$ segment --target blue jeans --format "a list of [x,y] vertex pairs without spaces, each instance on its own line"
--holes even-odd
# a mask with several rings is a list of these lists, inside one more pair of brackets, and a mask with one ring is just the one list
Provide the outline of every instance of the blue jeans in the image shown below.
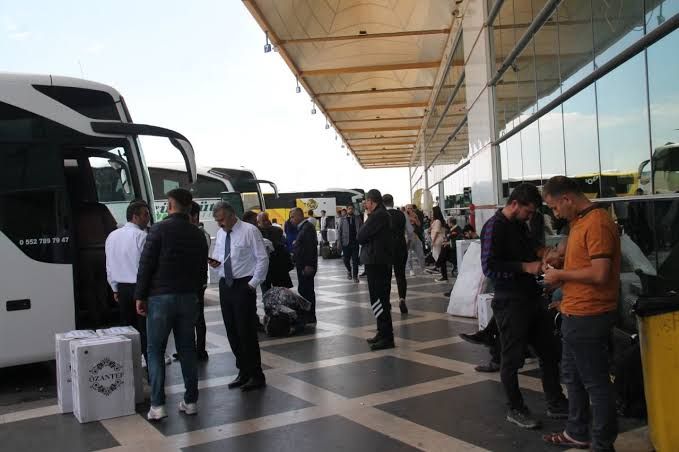
[[[562,337],[562,380],[568,389],[569,413],[566,431],[573,439],[585,442],[591,440],[592,451],[614,451],[613,444],[617,436],[617,424],[615,394],[610,378],[610,337],[617,313],[613,312],[600,315],[576,317],[564,315],[561,327]],[[591,434],[590,431],[590,407],[591,409]]]
[[151,389],[151,405],[155,407],[165,405],[165,361],[164,356],[170,331],[174,332],[175,343],[181,366],[186,391],[184,397],[185,403],[195,403],[198,397],[197,360],[194,328],[197,312],[197,294],[190,294],[172,294],[152,296],[148,298],[147,309],[147,336],[148,370]]

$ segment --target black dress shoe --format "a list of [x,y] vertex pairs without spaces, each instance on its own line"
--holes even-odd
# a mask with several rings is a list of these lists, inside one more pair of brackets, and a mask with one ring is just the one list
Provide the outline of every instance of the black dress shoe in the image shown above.
[[256,378],[250,378],[246,383],[241,386],[241,391],[246,392],[256,390],[262,388],[266,386],[266,381],[264,377],[258,377]]
[[371,338],[367,338],[366,341],[367,343],[372,345],[380,340],[380,338],[379,334],[376,334],[375,336]]
[[209,360],[209,356],[207,352],[205,351],[200,351],[198,352],[197,353],[197,360],[200,362],[206,362]]
[[371,351],[375,351],[394,348],[395,346],[394,340],[393,337],[391,338],[381,338],[376,342],[372,344],[371,345]]
[[401,299],[399,303],[399,308],[401,313],[404,314],[408,314],[408,308],[404,299]]
[[477,345],[484,345],[489,347],[493,345],[494,342],[490,336],[482,331],[472,334],[467,334],[463,333],[459,335],[464,341]]
[[246,384],[249,380],[247,376],[240,374],[233,381],[228,384],[228,388],[230,389],[234,389],[240,387],[241,387]]

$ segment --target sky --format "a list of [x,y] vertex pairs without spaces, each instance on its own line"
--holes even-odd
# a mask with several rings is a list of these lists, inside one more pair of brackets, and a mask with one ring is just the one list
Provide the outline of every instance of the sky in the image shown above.
[[[170,128],[184,134],[194,145],[198,166],[252,168],[259,178],[275,181],[282,192],[336,188],[375,188],[393,195],[397,205],[408,203],[408,168],[363,170],[335,138],[334,130],[325,130],[325,119],[321,114],[311,115],[312,104],[307,93],[295,94],[295,79],[278,53],[264,53],[265,35],[240,0],[202,0],[191,2],[148,0],[139,1],[31,0],[0,0],[0,71],[52,74],[84,78],[113,86],[124,96],[134,121]],[[161,159],[154,153],[146,155],[149,164]],[[178,163],[178,154],[162,160]]]

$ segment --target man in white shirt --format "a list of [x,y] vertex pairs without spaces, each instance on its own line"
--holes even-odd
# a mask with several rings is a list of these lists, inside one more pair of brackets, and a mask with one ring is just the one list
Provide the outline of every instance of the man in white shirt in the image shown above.
[[311,208],[307,213],[308,222],[313,225],[314,229],[316,229],[317,225],[317,220],[315,217],[314,211]]
[[269,259],[262,236],[257,227],[239,220],[234,208],[226,202],[217,202],[213,209],[214,219],[220,228],[217,233],[210,266],[219,270],[220,279],[219,284],[221,310],[229,342],[236,359],[236,365],[239,370],[238,377],[227,386],[231,389],[240,387],[242,391],[250,391],[264,387],[266,383],[262,370],[256,320],[256,287],[266,279],[269,263]]
[[105,245],[107,280],[113,291],[114,297],[119,306],[121,325],[135,327],[140,333],[142,350],[146,359],[146,326],[145,319],[137,314],[134,295],[140,257],[147,237],[146,229],[150,220],[150,213],[147,203],[143,201],[133,201],[128,205],[126,213],[127,223],[122,227],[110,233],[106,240]]

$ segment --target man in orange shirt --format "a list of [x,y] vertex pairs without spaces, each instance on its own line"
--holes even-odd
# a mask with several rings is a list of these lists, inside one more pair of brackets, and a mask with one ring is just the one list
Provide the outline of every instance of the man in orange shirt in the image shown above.
[[[591,202],[582,192],[575,181],[563,176],[557,176],[550,179],[543,188],[543,195],[546,203],[557,217],[570,221],[570,231],[563,270],[547,268],[544,278],[546,285],[563,287],[563,297],[560,307],[563,317],[561,329],[563,345],[562,360],[562,379],[568,390],[569,416],[565,431],[543,436],[547,443],[580,448],[591,446],[592,451],[614,451],[613,445],[617,435],[617,425],[615,399],[609,371],[609,339],[615,322],[618,299],[621,253],[619,233],[616,225],[606,210]],[[591,432],[590,427],[590,404],[591,408]]]

